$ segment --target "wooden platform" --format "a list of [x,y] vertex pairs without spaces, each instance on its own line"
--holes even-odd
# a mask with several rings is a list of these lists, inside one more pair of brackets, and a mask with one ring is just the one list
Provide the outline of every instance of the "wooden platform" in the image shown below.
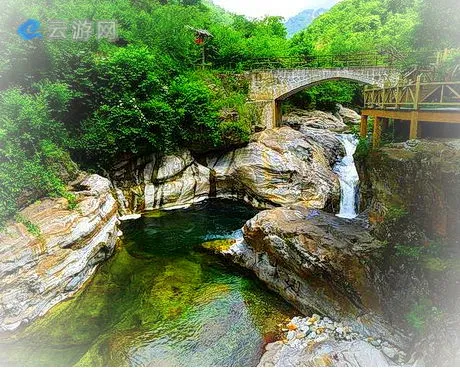
[[368,117],[372,116],[374,120],[373,143],[374,147],[378,147],[380,143],[382,129],[382,125],[387,123],[389,119],[396,119],[410,122],[410,128],[409,139],[415,139],[420,138],[420,122],[435,123],[441,123],[460,124],[460,110],[435,110],[431,111],[417,110],[412,110],[408,111],[404,110],[380,110],[367,109],[362,110],[360,132],[361,137],[366,137],[368,132]]
[[410,122],[409,139],[420,138],[420,122],[429,123],[439,123],[460,124],[460,81],[422,81],[421,75],[418,75],[415,82],[399,83],[395,86],[382,88],[378,87],[366,87],[364,93],[364,106],[362,113],[360,132],[362,138],[367,136],[368,119],[371,115],[374,119],[373,144],[375,148],[380,145],[382,124],[387,124],[389,118]]

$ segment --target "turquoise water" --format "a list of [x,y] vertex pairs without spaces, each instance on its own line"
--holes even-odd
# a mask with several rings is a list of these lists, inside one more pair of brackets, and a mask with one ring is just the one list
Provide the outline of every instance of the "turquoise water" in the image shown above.
[[123,245],[112,258],[99,268],[95,276],[83,291],[52,309],[47,315],[16,334],[0,336],[0,365],[43,365],[50,366],[93,365],[119,366],[123,365],[146,366],[244,366],[257,365],[266,343],[278,337],[278,324],[295,315],[296,311],[249,274],[245,274],[227,261],[203,251],[200,245],[209,240],[232,238],[240,227],[257,212],[252,209],[233,201],[211,201],[186,210],[147,213],[142,219],[123,223]]

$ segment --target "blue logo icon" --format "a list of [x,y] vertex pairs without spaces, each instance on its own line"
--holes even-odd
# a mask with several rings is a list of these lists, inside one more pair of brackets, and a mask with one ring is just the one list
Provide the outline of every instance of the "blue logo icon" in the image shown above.
[[40,22],[37,20],[33,19],[29,19],[23,23],[19,26],[17,30],[17,34],[25,40],[31,40],[35,38],[43,38],[42,34],[38,31],[40,27]]

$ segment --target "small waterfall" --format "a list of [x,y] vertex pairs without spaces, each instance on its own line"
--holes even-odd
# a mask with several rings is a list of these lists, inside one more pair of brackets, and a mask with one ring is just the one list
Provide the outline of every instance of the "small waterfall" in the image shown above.
[[357,199],[359,178],[353,156],[356,150],[358,141],[353,134],[339,134],[339,138],[344,146],[346,151],[346,156],[335,166],[334,171],[338,174],[341,188],[341,195],[340,212],[336,215],[339,217],[350,219],[357,217]]

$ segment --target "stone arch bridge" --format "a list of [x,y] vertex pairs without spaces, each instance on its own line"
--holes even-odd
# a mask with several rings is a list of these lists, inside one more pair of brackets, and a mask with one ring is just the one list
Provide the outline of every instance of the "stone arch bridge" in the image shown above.
[[382,66],[377,67],[358,67],[320,68],[286,69],[260,70],[249,72],[250,86],[249,92],[251,103],[257,104],[262,112],[262,125],[266,128],[272,128],[281,125],[281,102],[290,96],[304,89],[325,81],[342,79],[356,81],[364,84],[382,87],[386,84],[393,85],[397,83],[400,75],[398,71],[390,67]]

